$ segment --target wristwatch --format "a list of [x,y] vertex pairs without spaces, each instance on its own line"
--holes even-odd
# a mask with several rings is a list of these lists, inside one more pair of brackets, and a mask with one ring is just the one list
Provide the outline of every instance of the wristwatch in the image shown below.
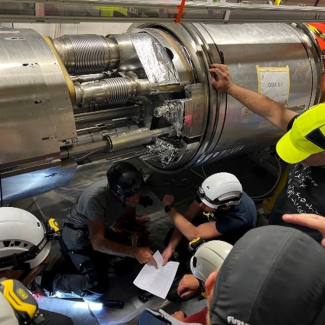
[[172,208],[174,204],[169,204],[171,205],[166,205],[164,209],[165,209],[165,213],[167,214],[171,211],[171,207]]

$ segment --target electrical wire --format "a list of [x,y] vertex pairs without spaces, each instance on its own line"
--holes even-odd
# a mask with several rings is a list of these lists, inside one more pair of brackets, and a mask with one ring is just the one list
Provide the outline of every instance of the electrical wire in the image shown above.
[[252,200],[258,200],[263,199],[268,196],[268,195],[274,191],[279,183],[280,179],[281,179],[282,171],[280,160],[277,156],[275,157],[278,164],[278,176],[275,183],[271,189],[269,191],[262,195],[254,197],[251,197]]
[[35,198],[32,203],[25,209],[26,211],[30,212],[31,207],[35,204],[36,200]]
[[192,169],[190,169],[192,173],[193,173],[199,177],[203,179],[207,178],[203,176],[197,172]]
[[205,178],[207,178],[208,177],[205,172],[205,171],[203,164],[201,170],[202,168],[202,172]]

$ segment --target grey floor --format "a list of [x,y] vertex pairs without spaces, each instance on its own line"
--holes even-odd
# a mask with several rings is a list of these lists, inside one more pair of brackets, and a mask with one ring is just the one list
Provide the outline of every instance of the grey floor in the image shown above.
[[[233,173],[239,178],[245,191],[252,197],[258,197],[269,191],[274,184],[276,177],[252,160],[245,156],[231,158],[209,165],[203,168],[196,168],[193,172],[189,170],[179,173],[170,175],[155,173],[137,159],[131,161],[147,173],[152,174],[147,183],[145,195],[149,195],[153,200],[153,205],[146,208],[140,206],[141,213],[148,214],[152,219],[150,229],[150,241],[149,245],[153,251],[158,249],[162,251],[164,237],[172,223],[163,211],[160,201],[165,194],[174,194],[176,206],[180,211],[184,211],[189,203],[195,198],[196,188],[201,184],[203,179],[194,173],[209,175],[214,173],[224,171]],[[146,308],[162,308],[166,311],[171,313],[177,310],[183,310],[190,314],[203,308],[205,304],[204,300],[199,301],[195,298],[187,302],[179,303],[174,303],[155,297],[145,304],[141,303],[137,297],[138,290],[132,283],[142,266],[138,265],[126,274],[116,274],[110,273],[110,286],[109,299],[123,300],[125,304],[124,309],[105,308],[98,310],[81,301],[42,297],[38,300],[40,308],[55,311],[70,316],[76,325],[111,324],[137,324],[137,316]],[[78,167],[75,177],[69,185],[35,197],[15,202],[10,205],[29,210],[38,217],[45,220],[54,217],[62,225],[65,215],[85,188],[92,183],[104,177],[111,163],[106,161],[98,161],[91,164],[82,165]],[[52,258],[58,253],[58,243],[54,243],[51,253]]]

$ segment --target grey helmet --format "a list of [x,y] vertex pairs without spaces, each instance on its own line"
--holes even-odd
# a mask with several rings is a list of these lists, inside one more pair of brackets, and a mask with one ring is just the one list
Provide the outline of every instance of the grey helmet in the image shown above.
[[205,282],[211,273],[215,271],[218,267],[222,267],[221,266],[231,250],[233,246],[226,242],[218,240],[214,240],[202,244],[196,251],[190,262],[190,267],[193,274],[196,278]]

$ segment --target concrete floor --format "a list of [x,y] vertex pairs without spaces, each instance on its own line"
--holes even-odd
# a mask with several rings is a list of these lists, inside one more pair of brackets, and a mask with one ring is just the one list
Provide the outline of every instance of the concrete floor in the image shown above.
[[[132,160],[136,165],[143,168],[146,172],[152,174],[147,183],[150,195],[155,197],[154,204],[148,214],[155,217],[161,229],[162,221],[160,201],[165,194],[174,194],[176,205],[180,211],[184,211],[189,203],[196,197],[196,188],[202,184],[204,174],[208,176],[218,172],[229,172],[235,174],[241,182],[245,191],[252,197],[258,197],[269,191],[276,181],[276,177],[246,156],[240,156],[226,159],[206,166],[202,169],[197,167],[194,171],[188,170],[175,174],[162,174],[153,172],[139,160]],[[88,305],[75,301],[52,298],[43,298],[39,300],[40,307],[46,309],[58,312],[72,317],[74,324],[82,325],[109,324],[136,324],[136,315],[133,320],[129,320],[127,316],[135,315],[146,307],[163,306],[166,311],[171,312],[182,308],[191,313],[198,304],[197,300],[182,305],[173,303],[156,298],[144,305],[136,297],[137,288],[131,282],[117,279],[111,289],[113,298],[125,300],[127,306],[122,310],[108,310],[96,311],[90,309]],[[40,218],[55,217],[60,224],[64,221],[66,212],[73,204],[84,188],[93,182],[104,177],[108,168],[108,163],[104,161],[80,166],[77,171],[76,176],[68,186],[36,197],[14,202],[10,205],[28,210]],[[167,230],[171,225],[167,219],[162,228]],[[56,242],[51,253],[53,257],[57,249]],[[162,239],[153,238],[154,243]],[[196,174],[202,174],[201,178]],[[204,300],[200,306],[205,304]]]

